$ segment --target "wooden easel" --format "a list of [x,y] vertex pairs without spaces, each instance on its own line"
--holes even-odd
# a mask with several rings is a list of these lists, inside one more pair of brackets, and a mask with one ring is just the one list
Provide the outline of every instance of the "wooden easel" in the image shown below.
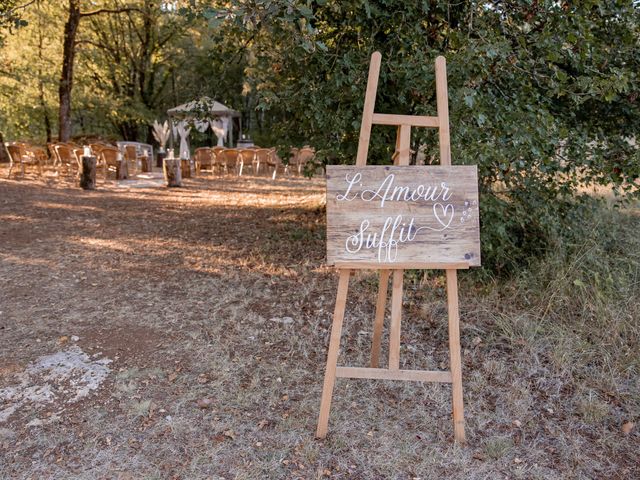
[[[457,280],[457,269],[467,269],[468,264],[447,264],[421,265],[421,268],[437,268],[446,269],[450,360],[450,371],[432,371],[400,370],[399,365],[403,275],[404,269],[379,269],[379,287],[373,332],[370,368],[338,367],[337,361],[347,296],[349,279],[353,269],[367,267],[346,264],[338,265],[339,279],[317,430],[317,438],[326,438],[333,391],[336,378],[363,378],[393,380],[442,382],[452,384],[454,434],[455,442],[465,443],[462,385]],[[394,165],[409,165],[411,127],[425,127],[438,128],[441,165],[451,165],[446,64],[445,57],[437,57],[435,64],[436,82],[437,116],[416,116],[374,113],[375,101],[382,55],[376,51],[371,58],[356,162],[356,166],[366,166],[372,124],[397,126],[397,135]],[[392,285],[390,339],[388,369],[379,368],[379,359],[389,280],[393,272]],[[411,268],[411,265],[398,265],[398,267]]]

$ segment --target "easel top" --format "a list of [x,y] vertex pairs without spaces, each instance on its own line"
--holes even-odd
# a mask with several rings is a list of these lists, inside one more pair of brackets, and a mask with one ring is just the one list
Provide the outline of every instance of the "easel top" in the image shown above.
[[372,54],[368,77],[356,162],[356,166],[364,166],[367,162],[368,148],[370,141],[371,128],[373,124],[396,126],[399,131],[399,142],[404,142],[403,148],[398,148],[401,154],[398,164],[408,164],[408,157],[407,152],[411,127],[438,128],[439,134],[441,165],[451,165],[451,160],[449,132],[448,97],[446,67],[446,59],[442,56],[438,56],[435,60],[437,116],[417,116],[397,114],[389,114],[375,113],[375,103],[382,57],[381,53],[377,51]]

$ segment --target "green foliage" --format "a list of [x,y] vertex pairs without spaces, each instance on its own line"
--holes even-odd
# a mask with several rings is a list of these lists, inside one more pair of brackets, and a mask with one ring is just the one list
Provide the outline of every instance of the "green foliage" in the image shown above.
[[12,33],[19,28],[27,25],[27,21],[20,15],[21,6],[17,0],[3,0],[0,4],[0,46],[3,44],[5,31]]
[[[295,145],[314,144],[325,163],[354,162],[370,53],[378,49],[384,56],[375,110],[383,113],[435,114],[434,60],[437,55],[447,56],[453,163],[478,164],[482,196],[482,229],[485,265],[492,271],[508,271],[562,243],[587,198],[579,193],[591,185],[611,185],[617,193],[636,193],[640,167],[638,150],[631,140],[640,129],[638,57],[640,8],[632,0],[611,2],[502,1],[446,2],[405,2],[397,0],[329,2],[276,1],[229,3],[222,9],[203,10],[203,15],[216,20],[215,29],[225,28],[246,40],[247,67],[245,80],[260,112],[272,119],[268,126],[270,137]],[[369,163],[390,163],[396,132],[388,127],[373,127]],[[428,163],[438,161],[437,141],[432,132],[416,131],[411,139],[414,150],[424,145]]]

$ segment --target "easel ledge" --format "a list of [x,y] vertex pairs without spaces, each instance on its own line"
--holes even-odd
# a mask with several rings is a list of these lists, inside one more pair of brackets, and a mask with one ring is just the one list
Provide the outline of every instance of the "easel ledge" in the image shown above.
[[398,263],[388,264],[372,262],[371,263],[357,262],[335,262],[334,266],[338,269],[346,269],[353,270],[357,269],[394,270],[422,269],[437,270],[447,270],[451,269],[460,270],[465,270],[470,268],[469,262],[442,263],[436,262],[415,263],[417,262],[405,263]]

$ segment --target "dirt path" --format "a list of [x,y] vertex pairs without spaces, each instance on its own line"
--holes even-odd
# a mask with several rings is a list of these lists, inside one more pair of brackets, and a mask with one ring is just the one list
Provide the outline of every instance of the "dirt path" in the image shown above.
[[[559,434],[571,428],[557,424],[538,397],[504,370],[509,362],[482,348],[476,338],[484,335],[481,309],[469,301],[464,304],[463,327],[470,447],[453,448],[448,387],[386,382],[339,382],[327,442],[313,440],[336,283],[335,274],[324,266],[324,183],[318,179],[197,178],[187,181],[184,189],[128,188],[99,183],[99,191],[86,192],[54,179],[5,180],[0,169],[0,403],[0,477],[5,478],[345,478],[488,478],[553,478],[615,472],[628,479],[635,470],[632,447],[602,447],[604,457],[614,452],[619,457],[584,471],[579,462],[599,445],[586,434],[568,446]],[[447,361],[443,290],[434,277],[434,293],[425,304],[418,283],[406,296],[407,312],[416,319],[403,333],[403,362],[411,368],[441,368]],[[361,273],[356,279],[348,307],[343,353],[351,364],[366,364],[370,339],[375,277]],[[517,427],[512,422],[538,417],[542,424]]]

